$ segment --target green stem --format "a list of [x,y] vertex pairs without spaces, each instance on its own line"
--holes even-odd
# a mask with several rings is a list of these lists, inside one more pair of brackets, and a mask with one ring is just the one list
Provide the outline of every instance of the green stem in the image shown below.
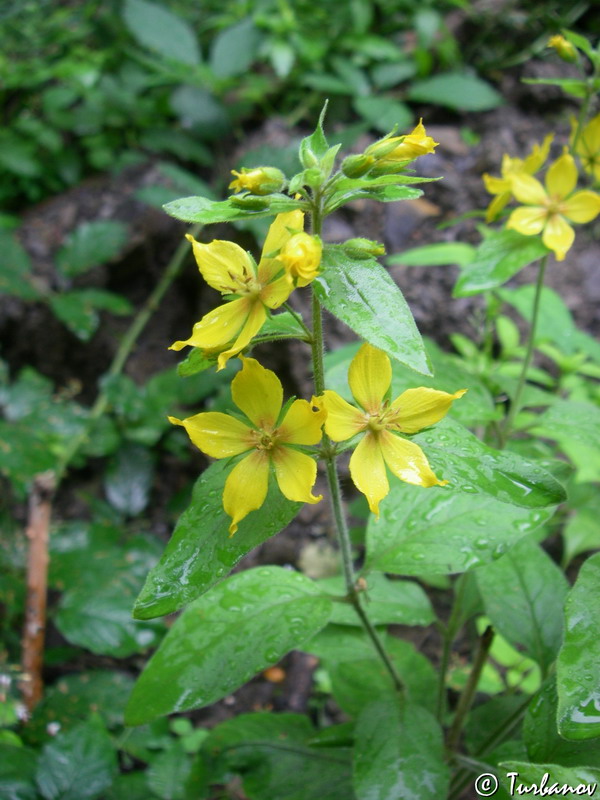
[[291,307],[288,302],[284,302],[283,306],[294,318],[298,323],[302,327],[306,334],[306,342],[312,343],[313,336],[311,331],[304,322],[302,316]]
[[[179,272],[190,250],[188,242],[184,240],[180,244],[171,259],[161,279],[148,299],[135,317],[120,344],[106,375],[107,378],[115,377],[121,373],[139,337],[153,314],[159,306],[164,295]],[[94,424],[105,412],[108,406],[108,389],[106,386],[100,391],[91,409],[84,428],[77,436],[72,439],[69,446],[63,454],[55,469],[56,483],[57,488],[63,479],[70,464],[88,438]],[[190,228],[190,232],[194,237],[200,231],[200,225]]]
[[467,583],[464,576],[458,580],[456,593],[448,622],[443,633],[443,642],[441,659],[438,682],[437,714],[438,720],[442,721],[446,710],[446,681],[452,645],[461,624],[462,606]]
[[521,407],[521,400],[526,381],[527,374],[531,365],[535,344],[535,337],[539,314],[540,303],[544,281],[545,272],[548,260],[547,254],[541,259],[537,277],[529,336],[526,353],[522,368],[519,377],[516,391],[503,427],[500,439],[500,447],[503,448],[508,440],[514,424],[515,419]]

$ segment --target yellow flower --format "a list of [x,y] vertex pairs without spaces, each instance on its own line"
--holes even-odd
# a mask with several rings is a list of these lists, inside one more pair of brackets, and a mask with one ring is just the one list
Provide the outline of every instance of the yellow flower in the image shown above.
[[437,422],[446,415],[453,400],[461,397],[467,390],[460,390],[453,394],[422,387],[405,391],[392,402],[384,399],[391,387],[392,372],[390,360],[382,351],[364,343],[351,363],[348,378],[353,396],[360,409],[348,403],[334,391],[326,390],[321,403],[327,412],[325,427],[326,434],[336,442],[347,440],[362,432],[365,434],[354,451],[350,460],[350,471],[353,482],[367,498],[371,512],[379,515],[379,502],[390,492],[385,465],[402,481],[425,487],[448,484],[437,478],[419,446],[397,434],[413,434]]
[[[247,252],[233,242],[215,240],[208,244],[199,243],[188,234],[200,272],[209,285],[225,295],[234,294],[237,298],[218,307],[204,316],[194,327],[191,335],[187,340],[177,341],[171,345],[170,349],[179,350],[188,345],[207,350],[222,350],[218,358],[218,369],[223,369],[229,358],[238,354],[261,328],[267,317],[267,309],[277,309],[287,300],[293,288],[293,284],[285,270],[284,263],[276,256],[296,231],[303,228],[303,212],[296,210],[283,214],[279,214],[270,227],[258,266]],[[232,341],[232,345],[223,350]]]
[[322,245],[318,238],[302,232],[290,237],[279,254],[279,258],[284,264],[288,274],[296,286],[303,287],[307,285],[317,276],[322,254]]
[[316,445],[322,438],[321,430],[326,414],[325,410],[314,411],[306,400],[295,399],[281,420],[283,389],[277,376],[254,359],[242,357],[243,368],[231,382],[232,399],[248,420],[247,424],[234,416],[219,412],[204,412],[182,420],[169,416],[171,423],[183,426],[194,444],[203,452],[214,458],[225,458],[247,453],[229,474],[224,486],[223,505],[226,512],[232,519],[229,529],[231,536],[236,532],[239,522],[252,511],[261,507],[267,495],[269,476],[272,465],[280,491],[290,500],[314,504],[323,498],[312,494],[317,469],[314,459],[293,446]]
[[252,169],[242,167],[241,172],[235,170],[231,170],[231,174],[236,178],[229,184],[229,188],[236,192],[247,191],[253,194],[264,195],[280,191],[284,184],[285,180],[285,176],[279,169],[272,167],[260,167]]
[[584,223],[593,220],[600,212],[600,195],[590,191],[581,191],[574,193],[577,181],[577,169],[573,158],[565,149],[563,155],[550,165],[545,178],[545,188],[537,179],[522,173],[511,176],[512,193],[519,202],[527,204],[514,210],[507,221],[507,229],[513,229],[524,235],[536,235],[542,232],[542,240],[545,246],[554,252],[558,261],[562,261],[573,243],[575,234],[568,221],[576,223]]
[[548,134],[541,145],[534,144],[531,153],[524,159],[512,158],[506,153],[503,157],[500,178],[485,173],[482,177],[487,191],[496,196],[489,205],[486,214],[486,222],[491,222],[497,217],[511,199],[511,176],[522,173],[531,175],[538,171],[543,165],[547,159],[554,134]]
[[562,60],[572,63],[576,61],[578,56],[577,51],[573,44],[567,40],[563,35],[553,35],[548,41],[547,46],[553,48]]
[[584,127],[576,141],[577,121],[573,117],[571,121],[572,129],[570,143],[575,153],[580,158],[583,169],[594,177],[595,182],[600,182],[600,114],[598,114]]

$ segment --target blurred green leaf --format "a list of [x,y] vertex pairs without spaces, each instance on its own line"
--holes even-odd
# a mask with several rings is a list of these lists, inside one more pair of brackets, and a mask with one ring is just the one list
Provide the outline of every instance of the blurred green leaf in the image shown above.
[[456,72],[439,75],[412,83],[408,92],[408,99],[415,102],[430,103],[462,111],[486,111],[496,108],[501,105],[503,101],[501,95],[488,83],[472,74]]
[[410,108],[403,103],[394,100],[388,97],[372,96],[355,96],[353,103],[355,110],[377,130],[382,133],[387,133],[396,125],[400,131],[409,127],[413,121],[414,115]]
[[38,754],[32,750],[23,747],[6,744],[0,744],[0,796],[9,800],[38,800],[39,797],[35,783],[35,777]]
[[128,238],[128,228],[122,222],[107,220],[87,222],[80,225],[72,232],[58,252],[56,260],[57,267],[63,275],[70,278],[80,274],[94,266],[108,262],[120,254]]
[[0,229],[0,292],[5,294],[19,297],[25,300],[37,300],[41,294],[32,281],[31,271],[32,265],[28,254],[9,230]]
[[134,516],[142,512],[148,504],[150,491],[154,475],[154,460],[152,452],[147,448],[126,442],[112,459],[105,476],[104,485],[107,498],[112,506],[124,514]]
[[127,27],[139,44],[156,52],[165,58],[192,66],[200,65],[201,57],[196,35],[192,27],[180,17],[163,6],[148,0],[125,0],[123,8],[123,17]]
[[191,770],[191,760],[183,748],[181,742],[172,739],[170,745],[165,751],[158,754],[152,761],[148,768],[146,776],[147,786],[153,794],[162,800],[185,800],[185,785]]
[[81,340],[88,341],[96,331],[100,322],[98,310],[106,310],[118,315],[126,315],[132,312],[132,308],[129,302],[119,295],[103,290],[90,288],[70,291],[66,293],[51,295],[49,299],[49,303],[55,315]]
[[219,32],[212,42],[210,57],[210,66],[215,75],[220,78],[230,78],[245,73],[256,58],[257,52],[262,39],[261,31],[254,25],[251,18],[247,18]]
[[410,249],[387,257],[388,264],[399,264],[409,266],[429,266],[456,265],[463,267],[468,266],[476,256],[477,251],[472,245],[458,242],[443,242]]

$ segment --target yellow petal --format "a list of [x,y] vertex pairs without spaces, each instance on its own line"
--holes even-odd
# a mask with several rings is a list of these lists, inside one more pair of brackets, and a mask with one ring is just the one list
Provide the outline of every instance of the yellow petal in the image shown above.
[[453,394],[428,388],[423,387],[405,390],[390,406],[398,411],[398,418],[394,428],[404,433],[412,434],[434,424],[444,417],[450,408],[452,401],[461,397],[466,393],[466,389],[460,390]]
[[243,297],[217,307],[203,317],[193,328],[192,335],[186,340],[174,342],[169,349],[177,351],[188,345],[206,349],[219,349],[231,341],[244,326],[252,305],[252,299],[248,297]]
[[586,223],[594,219],[600,212],[600,195],[594,192],[588,190],[577,192],[560,206],[564,214],[570,221],[577,223]]
[[183,426],[192,442],[203,452],[213,458],[220,458],[234,456],[246,451],[251,447],[250,428],[242,422],[227,414],[216,412],[203,412],[181,420],[174,417],[169,417],[169,421],[177,425]]
[[545,189],[539,181],[531,176],[524,173],[511,174],[510,180],[512,193],[519,202],[536,206],[543,205],[547,197]]
[[495,220],[511,199],[512,197],[511,192],[504,192],[497,195],[490,203],[486,211],[486,222],[491,222]]
[[384,397],[390,386],[392,373],[390,360],[385,353],[365,342],[361,347],[352,361],[348,373],[348,382],[354,398],[360,406],[370,413],[375,413],[380,409]]
[[285,446],[280,446],[273,449],[272,455],[277,481],[281,491],[287,499],[298,502],[304,502],[313,504],[318,502],[322,499],[322,495],[314,496],[311,491],[316,479],[317,467],[316,462],[306,454]]
[[223,293],[236,293],[246,278],[254,276],[255,272],[253,263],[248,253],[238,245],[230,241],[214,240],[208,244],[199,243],[189,234],[185,237],[192,242],[193,252],[200,271],[203,277],[210,286]]
[[327,412],[327,417],[325,423],[325,431],[332,440],[338,442],[351,438],[367,427],[367,421],[364,414],[346,401],[334,391],[326,390],[322,397],[323,405]]
[[290,212],[278,214],[270,227],[264,244],[260,263],[262,264],[263,260],[281,249],[287,240],[296,232],[303,230],[304,224],[304,213],[297,209]]
[[[280,278],[263,286],[260,292],[260,299],[265,305],[272,309],[276,309],[286,302],[294,288],[293,284],[290,278],[287,274],[283,274]],[[280,268],[284,266],[279,261]]]
[[573,243],[575,236],[573,229],[563,217],[555,213],[548,221],[543,234],[542,239],[545,246],[552,250],[555,254],[557,261],[562,261]]
[[232,399],[235,403],[257,428],[273,428],[281,411],[283,396],[283,389],[280,381],[274,372],[265,368],[255,359],[242,357],[243,369],[234,376],[231,386]]
[[547,210],[543,207],[533,206],[531,207],[519,207],[512,212],[506,224],[506,229],[513,229],[524,235],[532,235],[539,234],[543,229],[547,219]]
[[574,190],[577,182],[577,169],[573,158],[569,153],[565,152],[561,157],[551,164],[546,175],[546,185],[549,195],[554,198],[565,198]]
[[226,481],[223,494],[223,505],[226,512],[232,519],[229,530],[231,536],[238,530],[238,523],[252,511],[261,507],[265,500],[268,488],[269,466],[269,458],[266,451],[254,450],[233,468]]
[[486,173],[482,175],[482,178],[487,192],[494,195],[509,192],[511,191],[511,185],[509,179],[493,176]]
[[238,353],[249,344],[251,340],[260,330],[266,319],[267,315],[264,307],[258,297],[243,298],[241,299],[248,300],[249,310],[245,321],[237,337],[231,346],[226,350],[219,354],[217,362],[218,366],[217,371],[223,369],[230,358]]
[[371,432],[367,432],[354,451],[350,460],[350,474],[355,485],[366,497],[369,505],[370,511],[379,516],[379,502],[389,493],[389,485],[386,473],[385,465],[379,444],[378,437]]
[[322,428],[328,413],[324,407],[317,411],[313,411],[312,404],[302,399],[297,399],[291,405],[278,429],[278,441],[301,445],[314,445],[320,442],[322,435]]
[[525,172],[532,174],[538,171],[543,165],[547,159],[554,136],[553,134],[548,134],[544,139],[541,145],[535,144],[533,145],[531,153],[527,156],[523,162],[522,167]]
[[394,435],[388,431],[383,430],[379,434],[380,448],[386,463],[392,472],[399,478],[408,483],[426,487],[447,485],[448,481],[439,481],[433,472],[424,453],[419,446],[412,442]]

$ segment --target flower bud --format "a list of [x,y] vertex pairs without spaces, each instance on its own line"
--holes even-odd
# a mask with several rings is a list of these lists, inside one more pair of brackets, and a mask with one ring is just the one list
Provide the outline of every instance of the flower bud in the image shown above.
[[305,286],[317,276],[322,254],[322,246],[319,239],[306,233],[302,232],[292,236],[285,244],[277,258],[284,264],[287,273],[292,279],[295,285],[301,287]]
[[[413,160],[418,157],[435,151],[437,144],[432,137],[427,135],[421,119],[418,124],[409,135],[394,137],[377,142],[366,150],[365,154],[373,156],[378,162],[383,162],[390,165]],[[381,167],[382,163],[377,165]]]
[[383,244],[377,241],[364,238],[352,238],[343,243],[343,249],[347,254],[356,258],[367,258],[373,256],[377,257],[385,254],[385,248]]
[[259,211],[267,209],[269,206],[269,202],[267,199],[251,195],[252,194],[247,194],[238,196],[234,195],[229,198],[230,204],[239,208],[250,211]]
[[341,165],[341,171],[346,177],[354,179],[359,178],[366,174],[374,163],[374,158],[365,154],[359,155],[352,155],[345,158]]
[[246,191],[256,195],[266,195],[271,193],[280,191],[283,187],[285,183],[285,176],[279,169],[272,167],[261,167],[250,169],[242,167],[240,172],[233,170],[231,171],[235,178],[228,186],[236,192]]
[[548,41],[547,46],[553,48],[561,59],[566,62],[573,63],[577,61],[578,55],[577,51],[573,44],[566,39],[561,35],[554,35]]

